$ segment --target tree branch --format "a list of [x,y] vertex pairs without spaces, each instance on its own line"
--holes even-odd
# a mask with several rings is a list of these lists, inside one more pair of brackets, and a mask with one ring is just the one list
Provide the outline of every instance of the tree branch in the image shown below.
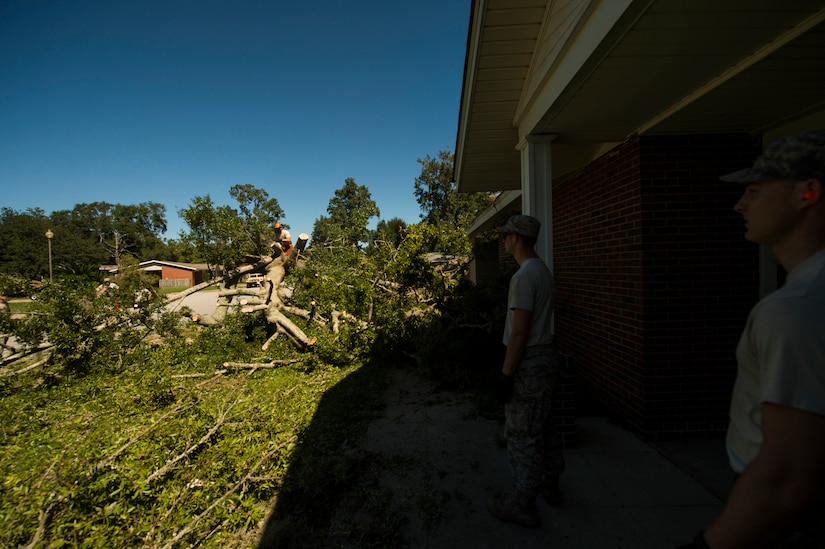
[[7,376],[18,375],[27,372],[43,365],[47,363],[50,357],[51,356],[47,356],[47,357],[35,363],[14,372],[10,372],[0,371],[0,376]]
[[267,363],[248,363],[228,362],[224,362],[223,366],[227,368],[238,369],[272,369],[276,368],[280,365],[292,364],[302,362],[302,359],[284,359],[282,360],[274,360]]
[[228,409],[221,414],[215,424],[199,441],[192,445],[179,455],[167,461],[164,465],[149,476],[143,483],[149,484],[165,475],[180,461],[192,454],[209,441],[223,424],[225,422],[228,412],[238,403],[237,399]]
[[272,456],[297,439],[297,437],[293,436],[262,456],[248,471],[246,475],[206,509],[202,513],[198,515],[188,524],[174,535],[172,539],[165,544],[162,549],[170,549],[185,536],[189,534],[206,515],[223,503],[223,501],[231,495],[247,482],[252,477],[254,472]]
[[[25,549],[33,549],[38,546],[45,533],[46,525],[53,508],[67,499],[63,495],[58,498],[51,500],[45,510],[40,510],[37,530],[31,540],[25,547]],[[53,492],[50,496],[54,496]]]
[[92,471],[98,471],[113,464],[115,460],[131,446],[151,431],[163,421],[169,417],[191,406],[191,404],[185,406],[179,405],[166,413],[136,435],[132,437],[112,454],[100,461],[93,467]]
[[166,296],[166,302],[169,303],[179,300],[200,290],[217,284],[227,279],[245,274],[245,273],[264,268],[275,259],[269,256],[263,256],[261,260],[254,264],[238,268],[220,277],[215,278],[192,287],[182,292],[173,293]]

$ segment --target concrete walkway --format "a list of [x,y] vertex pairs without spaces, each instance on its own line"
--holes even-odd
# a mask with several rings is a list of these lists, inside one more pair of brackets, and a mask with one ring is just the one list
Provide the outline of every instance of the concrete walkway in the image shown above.
[[[669,443],[656,448],[643,442],[632,433],[600,417],[577,419],[577,447],[566,450],[566,470],[561,480],[566,504],[561,508],[552,508],[539,498],[540,528],[533,530],[495,520],[487,511],[486,502],[490,494],[510,488],[505,449],[495,440],[502,427],[499,422],[475,417],[472,404],[461,396],[435,391],[430,383],[409,372],[398,372],[387,393],[386,414],[372,423],[364,444],[366,451],[405,465],[403,470],[391,469],[378,472],[378,482],[394,496],[394,505],[404,510],[408,518],[403,534],[410,547],[445,548],[515,548],[638,549],[675,547],[689,540],[720,513],[729,480],[721,440]],[[713,482],[700,485],[697,470]]]
[[213,315],[216,307],[219,290],[210,288],[198,291],[183,298],[172,302],[166,306],[167,310],[172,311],[178,311],[184,307],[187,307],[202,316],[209,316]]

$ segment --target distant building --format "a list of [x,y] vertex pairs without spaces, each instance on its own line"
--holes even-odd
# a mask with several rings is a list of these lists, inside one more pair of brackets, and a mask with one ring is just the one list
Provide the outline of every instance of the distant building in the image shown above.
[[[159,287],[163,288],[168,287],[177,287],[186,288],[194,286],[203,282],[209,271],[208,265],[204,263],[192,263],[172,262],[156,260],[150,260],[139,263],[138,267],[143,271],[153,274],[159,277]],[[111,265],[103,265],[100,270],[115,274],[118,272],[118,267]]]

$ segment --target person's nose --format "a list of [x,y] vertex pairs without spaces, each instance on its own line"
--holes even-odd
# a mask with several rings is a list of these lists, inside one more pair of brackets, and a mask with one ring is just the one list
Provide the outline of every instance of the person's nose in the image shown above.
[[743,194],[735,204],[733,209],[738,213],[740,213],[740,214],[744,212],[746,208],[745,200],[746,196],[746,193],[743,193]]

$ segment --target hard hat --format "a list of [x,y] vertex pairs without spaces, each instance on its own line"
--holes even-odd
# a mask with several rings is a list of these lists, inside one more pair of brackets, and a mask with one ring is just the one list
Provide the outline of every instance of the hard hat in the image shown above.
[[275,230],[276,229],[279,229],[283,227],[283,226],[280,222],[276,222],[274,225]]

